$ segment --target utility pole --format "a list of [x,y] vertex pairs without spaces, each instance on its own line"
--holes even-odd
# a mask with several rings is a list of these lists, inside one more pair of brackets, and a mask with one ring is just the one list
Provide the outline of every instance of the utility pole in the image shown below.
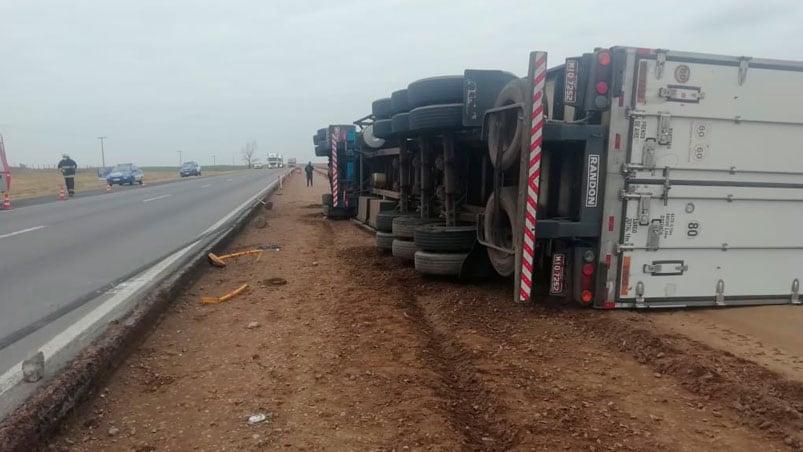
[[180,166],[183,164],[182,159],[182,152],[183,151],[179,150],[177,152],[179,155],[179,160]]
[[213,166],[216,166],[216,162],[215,160],[216,156],[214,155],[212,155],[213,162]]
[[104,140],[108,137],[102,136],[100,137],[96,137],[99,139],[101,146],[102,163],[102,167],[104,168],[106,167],[105,163],[105,159]]

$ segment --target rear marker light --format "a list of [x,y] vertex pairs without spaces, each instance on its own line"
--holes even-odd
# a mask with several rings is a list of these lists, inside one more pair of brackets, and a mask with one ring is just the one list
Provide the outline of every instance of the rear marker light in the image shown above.
[[606,96],[602,95],[597,95],[595,98],[594,103],[596,109],[602,110],[606,109],[608,106],[608,100]]
[[582,270],[583,275],[587,276],[591,276],[593,274],[594,268],[593,264],[589,263],[587,263],[583,265]]
[[599,81],[596,85],[596,92],[599,94],[603,95],[608,93],[608,83],[604,81]]
[[583,303],[590,303],[592,300],[593,296],[591,291],[589,290],[583,290],[581,294],[581,299]]
[[611,62],[611,58],[610,53],[606,52],[600,52],[598,55],[598,63],[603,66],[608,66]]

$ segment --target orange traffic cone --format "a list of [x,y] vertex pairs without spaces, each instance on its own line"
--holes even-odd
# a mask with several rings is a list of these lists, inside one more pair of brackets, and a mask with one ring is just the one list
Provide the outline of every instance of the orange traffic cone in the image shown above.
[[67,199],[66,196],[65,192],[64,187],[60,187],[59,195],[58,196],[58,200],[63,201]]
[[12,209],[10,201],[10,197],[8,193],[9,192],[4,192],[2,208],[2,210],[10,210]]
[[111,185],[107,183],[106,188],[106,192],[109,193],[112,191]]

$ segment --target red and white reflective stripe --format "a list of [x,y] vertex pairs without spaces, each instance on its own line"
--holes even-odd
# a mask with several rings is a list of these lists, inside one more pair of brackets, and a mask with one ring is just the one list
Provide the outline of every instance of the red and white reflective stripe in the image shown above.
[[546,74],[546,52],[534,52],[534,59],[533,84],[529,158],[528,163],[528,182],[526,194],[524,232],[522,244],[522,257],[520,277],[520,288],[519,301],[530,301],[532,288],[535,241],[536,213],[538,201],[541,165],[542,142],[544,121],[544,101],[543,96]]
[[334,127],[330,134],[331,157],[332,161],[332,199],[333,207],[337,207],[339,202],[338,164],[337,149],[338,141],[340,137],[340,131],[339,127]]

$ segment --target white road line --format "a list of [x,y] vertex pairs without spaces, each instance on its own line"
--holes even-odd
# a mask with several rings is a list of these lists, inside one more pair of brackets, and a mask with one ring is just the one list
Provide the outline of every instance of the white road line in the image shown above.
[[41,225],[21,230],[6,234],[0,235],[0,239],[14,236],[41,229],[45,228],[47,226]]
[[[191,250],[191,249],[200,242],[196,241],[166,258],[148,270],[133,278],[120,284],[110,292],[115,294],[105,301],[99,306],[71,325],[42,346],[40,350],[44,353],[46,360],[55,356],[63,349],[85,333],[90,328],[96,324],[144,286],[158,277],[171,265]],[[0,375],[0,394],[4,393],[22,381],[22,363],[20,362]]]
[[207,184],[200,187],[201,188],[207,188],[211,186],[211,184]]
[[225,182],[230,182],[233,180],[229,178],[230,179],[226,179]]
[[152,198],[146,199],[141,202],[145,203],[166,198],[172,196],[172,194],[165,194],[167,195],[163,195]]

